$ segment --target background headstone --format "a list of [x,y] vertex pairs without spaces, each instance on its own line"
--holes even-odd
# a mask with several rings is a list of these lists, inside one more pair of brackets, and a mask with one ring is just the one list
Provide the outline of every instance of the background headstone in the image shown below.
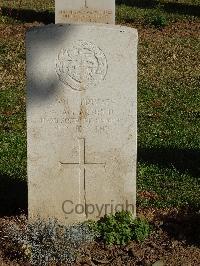
[[60,0],[56,0],[55,3],[55,23],[68,23],[66,24],[75,23],[96,23],[115,24],[115,0]]
[[36,28],[29,31],[26,36],[27,58],[27,127],[28,151],[29,215],[30,219],[54,217],[64,224],[82,221],[86,219],[95,219],[108,213],[125,209],[129,205],[129,210],[135,213],[136,194],[137,114],[137,31],[126,27],[102,25],[95,26],[83,25],[52,25],[44,27]]

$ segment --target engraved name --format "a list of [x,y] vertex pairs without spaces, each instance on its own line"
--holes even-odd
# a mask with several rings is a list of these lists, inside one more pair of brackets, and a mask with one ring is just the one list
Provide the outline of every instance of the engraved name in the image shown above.
[[[38,118],[32,122],[34,123],[38,123],[51,125],[56,128],[61,129],[63,128],[76,130],[76,132],[81,132],[83,128],[93,128],[96,132],[100,134],[109,130],[111,127],[120,125],[126,122],[125,120],[129,119],[129,117],[133,112],[133,105],[128,107],[126,111],[125,117],[122,110],[122,115],[119,116],[118,107],[121,103],[114,99],[90,98],[83,98],[80,103],[80,107],[77,111],[72,108],[64,108],[62,112],[59,113],[59,115],[55,112],[51,112],[51,115],[36,117]],[[68,99],[65,99],[65,105],[70,106]],[[57,103],[61,104],[62,101],[58,99]],[[126,100],[126,95],[121,99],[125,98]]]
[[112,10],[100,10],[90,9],[86,8],[88,9],[72,10],[60,10],[59,13],[61,16],[70,20],[84,22],[102,22],[109,23],[110,19],[112,18],[112,14],[113,14]]

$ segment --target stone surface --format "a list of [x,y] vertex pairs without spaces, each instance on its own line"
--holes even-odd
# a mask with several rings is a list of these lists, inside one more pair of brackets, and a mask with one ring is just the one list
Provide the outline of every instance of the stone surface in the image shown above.
[[165,265],[164,261],[160,260],[152,264],[152,266],[164,266]]
[[89,219],[95,219],[105,214],[127,209],[135,213],[136,191],[136,172],[137,96],[137,31],[126,27],[103,25],[94,26],[90,25],[52,25],[43,27],[34,28],[27,33],[26,38],[27,60],[27,122],[28,156],[29,219],[56,217],[60,222],[68,224]]
[[56,0],[55,3],[55,23],[99,23],[114,24],[115,22],[115,0],[60,0]]

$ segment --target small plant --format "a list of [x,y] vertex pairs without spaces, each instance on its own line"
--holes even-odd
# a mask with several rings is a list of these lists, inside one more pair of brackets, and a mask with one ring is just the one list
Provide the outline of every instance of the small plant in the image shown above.
[[114,215],[105,216],[105,217],[101,219],[95,224],[93,224],[93,228],[96,229],[99,235],[103,240],[106,244],[110,245],[115,244],[120,245],[124,245],[128,243],[129,241],[133,240],[140,241],[138,242],[143,241],[149,236],[150,232],[150,227],[147,221],[138,218],[134,219],[131,213],[125,211],[119,212],[118,212]]
[[149,235],[151,230],[149,223],[146,220],[138,218],[134,222],[134,227],[133,238],[139,242],[143,242]]
[[157,28],[162,28],[166,26],[167,26],[168,22],[166,17],[161,10],[163,8],[160,6],[159,5],[156,9],[151,12],[148,13],[148,15],[146,15],[145,21],[146,23],[151,25]]
[[124,245],[125,244],[131,240],[132,234],[131,225],[133,224],[133,220],[131,215],[127,212],[120,212],[113,215],[107,216],[102,219],[98,222],[98,228],[99,232],[106,244],[120,244]]
[[167,21],[165,16],[161,14],[156,14],[158,15],[153,16],[151,20],[151,24],[156,27],[158,28],[162,28],[166,26],[167,26]]

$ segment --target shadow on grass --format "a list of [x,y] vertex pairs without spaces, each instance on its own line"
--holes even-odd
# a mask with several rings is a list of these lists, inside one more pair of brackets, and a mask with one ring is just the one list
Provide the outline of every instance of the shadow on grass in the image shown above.
[[153,8],[157,6],[158,4],[159,3],[155,0],[116,0],[116,4],[119,5],[123,4],[129,6],[143,8]]
[[26,181],[17,179],[6,175],[0,175],[0,216],[5,216],[3,215],[9,216],[17,214],[21,212],[26,213],[27,213],[28,199],[28,192],[27,185]]
[[37,22],[35,21],[40,22],[46,24],[54,23],[55,21],[54,16],[55,16],[53,12],[47,11],[38,11],[26,9],[19,9],[4,7],[2,7],[1,12],[2,15],[5,16],[18,20],[22,22],[30,22],[28,23]]
[[183,173],[188,173],[197,178],[200,178],[200,151],[198,150],[190,150],[166,149],[162,148],[152,149],[147,149],[139,148],[138,151],[138,161],[161,165],[165,167],[174,167],[179,171]]
[[[172,3],[167,2],[169,3],[162,3],[161,6],[164,11],[171,13],[176,13],[188,15],[200,16],[200,5],[193,5],[175,2],[174,3],[170,2]],[[116,4],[121,5],[119,4],[124,4],[128,6],[143,8],[154,8],[159,7],[159,1],[155,0],[116,0]]]
[[170,237],[179,241],[185,241],[187,244],[192,245],[200,246],[200,215],[199,211],[191,207],[186,208],[188,209],[183,209],[178,211],[178,213],[167,215],[160,218],[164,221],[163,222],[162,229],[167,232],[167,233]]

